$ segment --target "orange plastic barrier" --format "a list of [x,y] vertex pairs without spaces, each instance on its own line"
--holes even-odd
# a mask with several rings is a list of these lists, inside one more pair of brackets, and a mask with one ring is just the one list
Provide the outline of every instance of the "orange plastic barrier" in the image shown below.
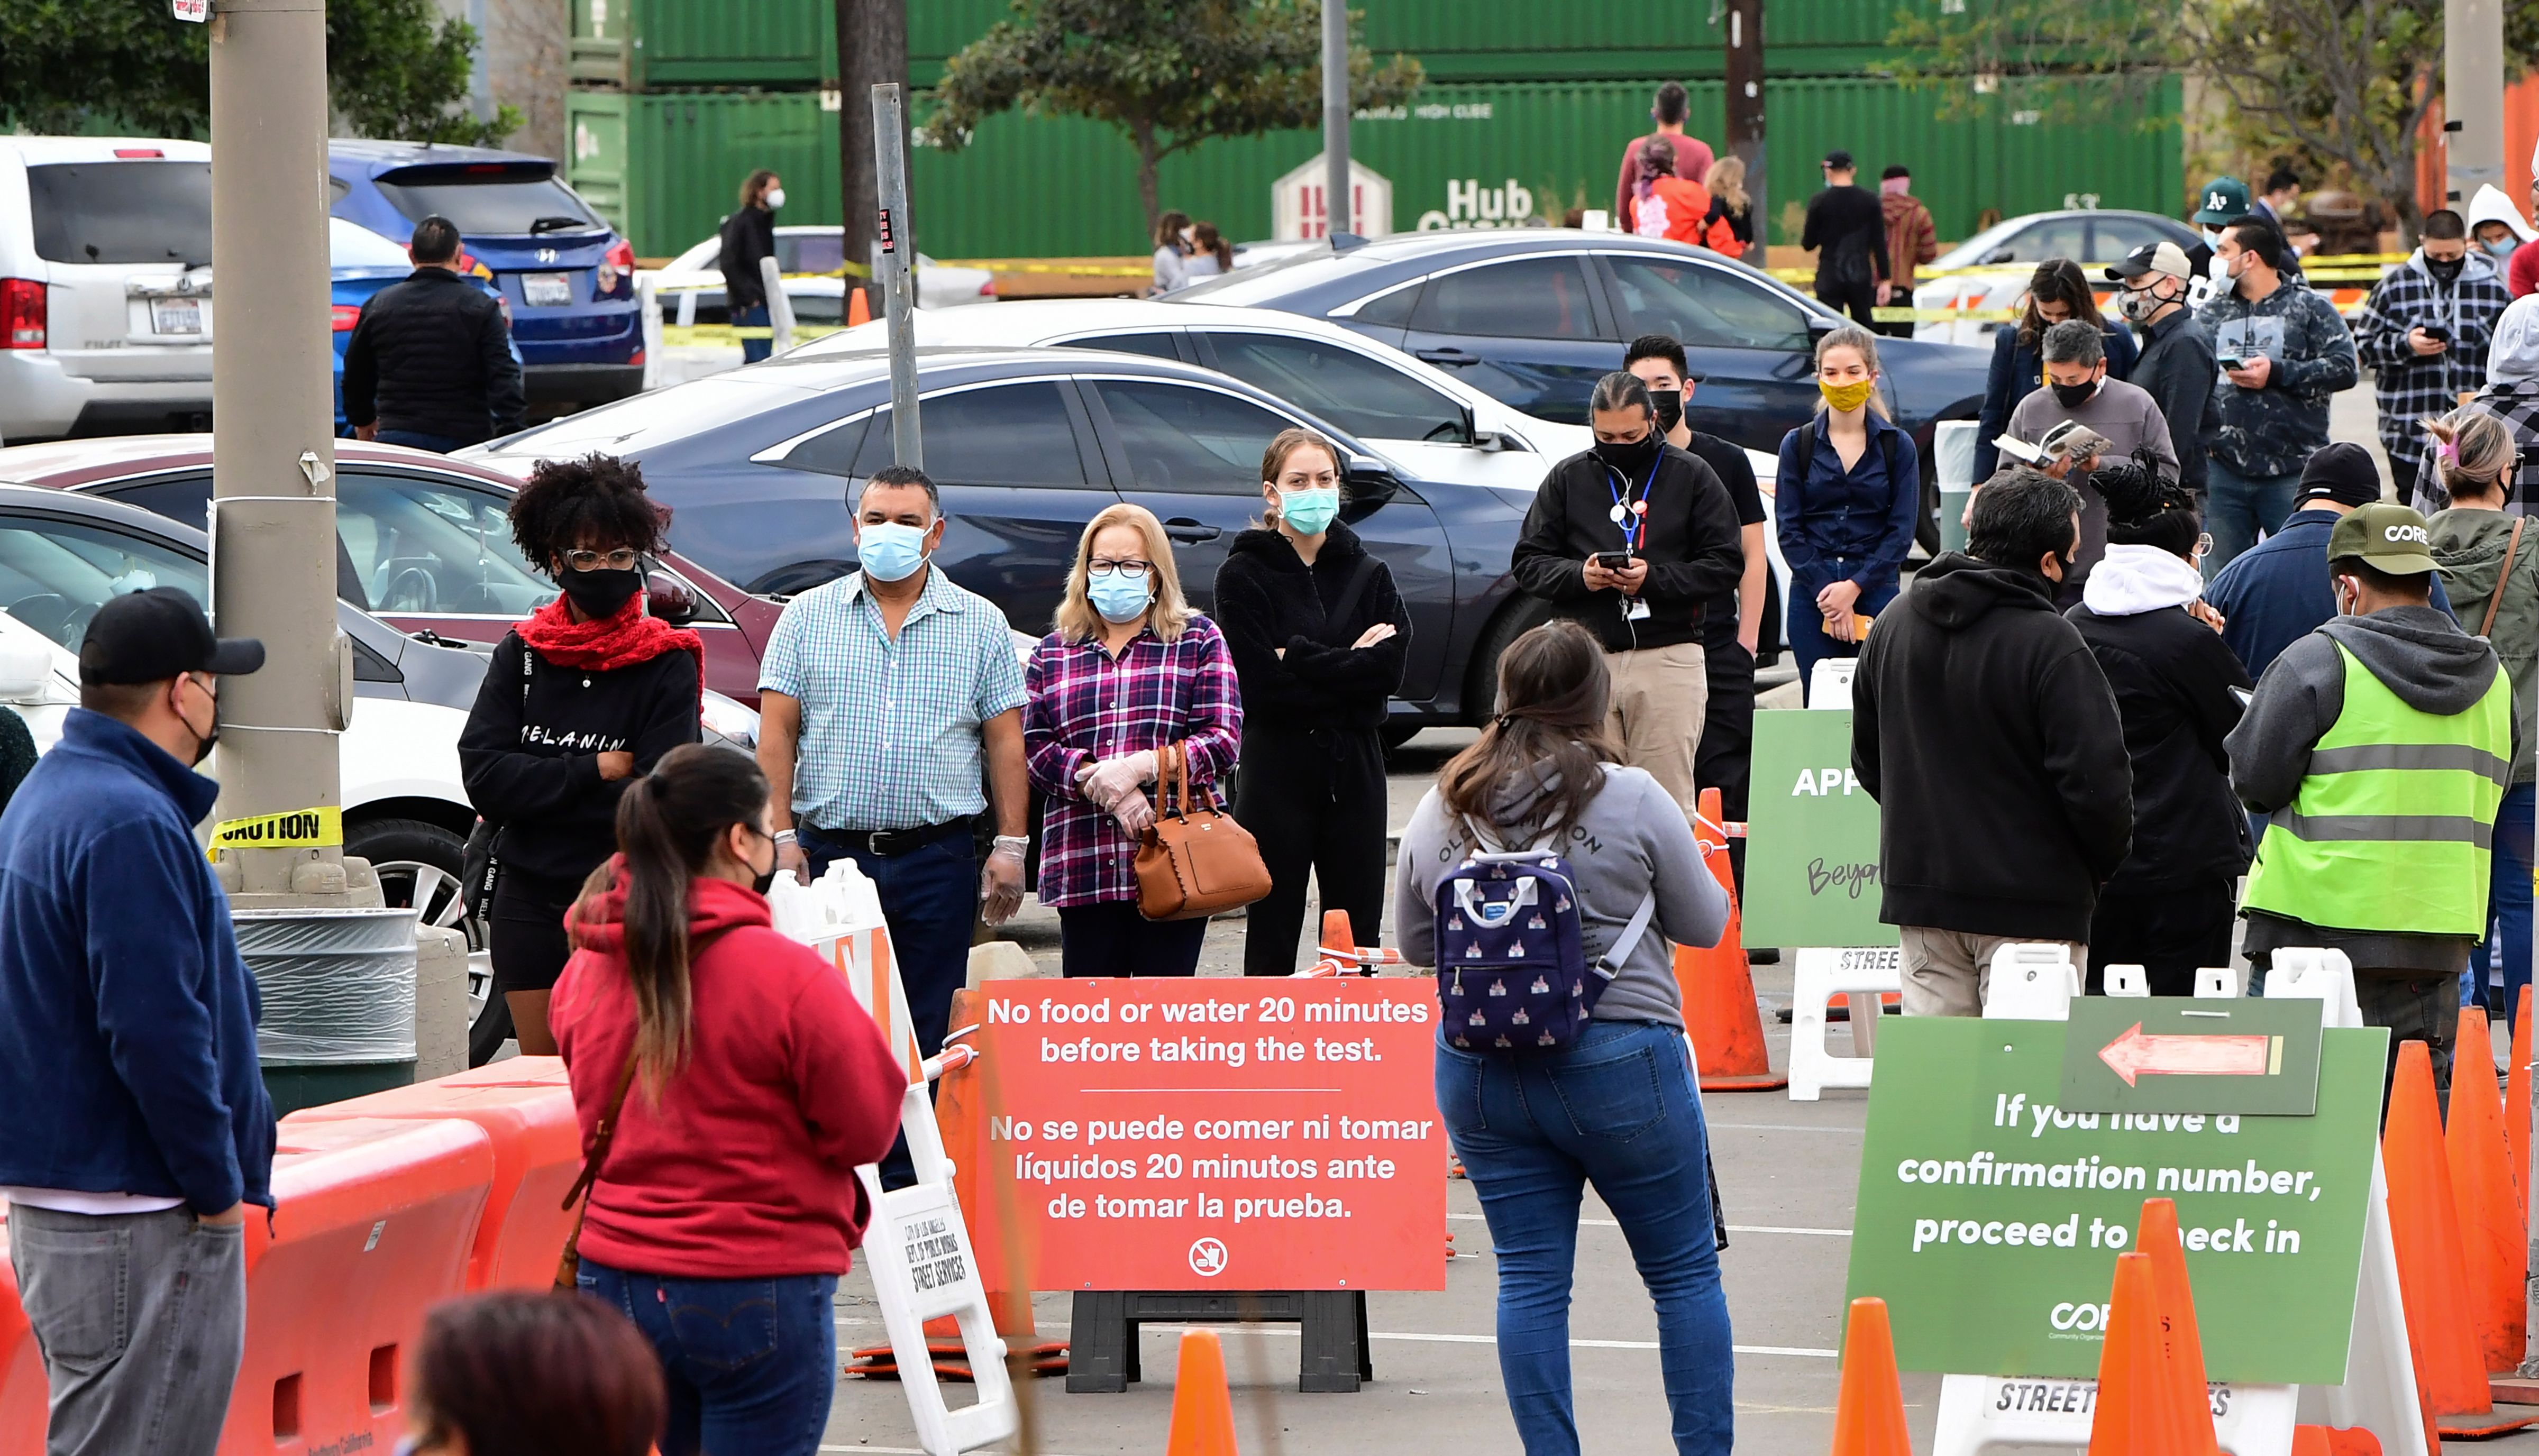
[[21,1306],[13,1267],[9,1261],[6,1227],[0,1227],[0,1456],[42,1456],[47,1421],[48,1390],[39,1349]]
[[1888,1314],[1883,1298],[1860,1297],[1850,1301],[1842,1358],[1832,1456],[1912,1456]]
[[270,1224],[251,1210],[246,1225],[247,1302],[245,1356],[222,1433],[222,1456],[268,1456],[277,1451],[386,1450],[406,1431],[407,1364],[429,1306],[462,1291],[470,1253],[496,1167],[493,1142],[482,1128],[464,1121],[363,1120],[286,1123],[280,1130],[272,1186],[279,1206]]
[[[2175,1399],[2209,1413],[2208,1387],[2190,1283],[2173,1199],[2156,1198],[2144,1202],[2134,1247],[2151,1258],[2154,1287],[2160,1301],[2160,1324],[2165,1366],[2176,1388]],[[2199,1456],[2219,1456],[2215,1430],[2209,1418],[2192,1423],[2190,1434],[2201,1437],[2191,1448]]]
[[2162,1337],[2163,1313],[2150,1253],[2130,1252],[2118,1255],[2089,1449],[2093,1456],[2189,1456],[2214,1449],[2210,1409],[2201,1390],[2189,1394],[2173,1369],[2169,1349]]
[[2519,990],[2510,1039],[2505,1105],[2505,1131],[2506,1154],[2515,1193],[2517,1210],[2526,1226],[2528,1213],[2529,1131],[2531,1126],[2532,988],[2526,985]]
[[1166,1450],[1168,1456],[1238,1456],[1226,1370],[1218,1337],[1212,1330],[1195,1329],[1185,1332],[1180,1347],[1171,1421]]
[[2376,1436],[2365,1428],[2340,1428],[2311,1424],[2296,1425],[2291,1456],[2382,1456],[2382,1448]]
[[2460,1009],[2445,1145],[2458,1215],[2470,1318],[2489,1373],[2507,1374],[2518,1369],[2524,1348],[2526,1245],[2508,1166],[2502,1108],[2493,1073],[2490,1031],[2482,1008]]
[[1707,867],[1729,896],[1729,923],[1715,947],[1677,946],[1675,965],[1685,1023],[1696,1050],[1702,1090],[1737,1091],[1769,1090],[1787,1086],[1787,1075],[1772,1074],[1750,972],[1742,941],[1742,925],[1718,789],[1700,791],[1696,831]]
[[2496,1421],[2473,1316],[2459,1222],[2427,1048],[2420,1040],[2401,1045],[2382,1137],[2387,1202],[2407,1333],[2420,1395],[2441,1433],[2464,1435],[2505,1429],[2524,1422]]
[[465,1073],[298,1112],[284,1120],[284,1127],[366,1118],[410,1121],[459,1119],[481,1127],[493,1143],[494,1170],[486,1212],[472,1249],[466,1288],[543,1288],[551,1283],[574,1217],[560,1206],[581,1168],[582,1147],[571,1091],[559,1057],[521,1057]]

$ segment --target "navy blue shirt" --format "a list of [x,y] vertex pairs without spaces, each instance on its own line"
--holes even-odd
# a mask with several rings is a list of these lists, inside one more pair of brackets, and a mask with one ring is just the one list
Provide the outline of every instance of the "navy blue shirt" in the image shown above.
[[[1849,471],[1828,437],[1829,411],[1787,434],[1780,446],[1775,500],[1778,539],[1791,572],[1793,598],[1812,599],[1823,588],[1846,578],[1860,583],[1865,597],[1896,588],[1903,561],[1913,541],[1921,500],[1917,454],[1912,438],[1874,410],[1867,411],[1869,446]],[[1803,479],[1799,463],[1802,432],[1813,433],[1812,456]],[[1892,437],[1897,479],[1888,477],[1887,437]]]
[[69,713],[59,743],[37,763],[0,817],[0,1185],[182,1199],[197,1213],[217,1213],[242,1201],[269,1206],[275,1123],[258,1063],[259,996],[236,944],[228,901],[190,828],[212,809],[219,788],[117,720],[83,709]]
[[[2325,553],[2339,514],[2325,509],[2302,509],[2288,516],[2282,528],[2233,560],[2209,584],[2204,599],[2227,618],[2223,638],[2240,659],[2252,679],[2259,678],[2284,650],[2338,614]],[[2436,573],[2432,583],[2431,605],[2455,616]]]

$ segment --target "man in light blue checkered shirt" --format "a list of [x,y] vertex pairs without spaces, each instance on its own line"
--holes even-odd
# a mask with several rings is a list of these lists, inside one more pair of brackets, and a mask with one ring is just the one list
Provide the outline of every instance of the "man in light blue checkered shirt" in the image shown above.
[[[1022,898],[1028,794],[1021,717],[1026,688],[1007,622],[997,607],[933,570],[928,559],[944,532],[938,489],[921,470],[891,466],[866,480],[856,505],[859,571],[789,601],[771,635],[762,662],[759,760],[771,783],[770,824],[779,847],[779,868],[817,877],[838,858],[851,856],[877,887],[918,1040],[926,1056],[939,1050],[954,991],[966,984],[973,910],[983,901],[991,925],[1010,918]],[[976,859],[972,826],[992,798],[998,832],[984,873]]]

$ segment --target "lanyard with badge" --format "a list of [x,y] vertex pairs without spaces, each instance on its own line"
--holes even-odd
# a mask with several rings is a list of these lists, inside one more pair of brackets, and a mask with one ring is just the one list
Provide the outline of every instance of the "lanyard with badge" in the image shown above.
[[[1662,446],[1652,462],[1648,477],[1633,495],[1628,479],[1607,463],[1608,489],[1613,503],[1608,517],[1623,534],[1625,558],[1638,556],[1646,533],[1648,498],[1665,455]],[[1635,595],[1621,598],[1625,621],[1645,620],[1650,616],[1650,607],[1644,599]]]

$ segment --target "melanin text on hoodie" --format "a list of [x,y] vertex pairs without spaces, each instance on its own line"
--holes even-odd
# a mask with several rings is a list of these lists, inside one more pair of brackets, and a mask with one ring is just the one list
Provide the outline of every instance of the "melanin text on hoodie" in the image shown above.
[[2053,609],[2053,585],[2034,572],[1948,552],[1932,562],[1871,632],[1853,683],[1853,761],[1860,783],[1882,806],[1882,920],[1890,924],[2030,939],[2087,942],[2099,889],[2127,857],[2132,825],[2132,773],[2119,713],[2106,676],[2079,632]]

